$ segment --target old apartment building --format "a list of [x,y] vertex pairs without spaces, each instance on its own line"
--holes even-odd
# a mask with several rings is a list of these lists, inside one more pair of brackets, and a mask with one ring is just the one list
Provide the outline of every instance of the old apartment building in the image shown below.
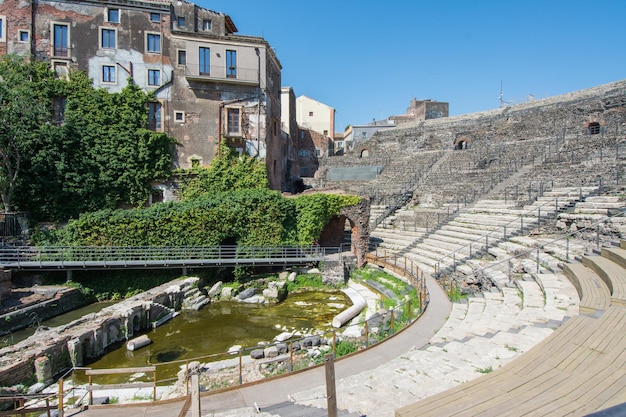
[[175,167],[207,166],[222,146],[231,146],[239,151],[266,160],[271,188],[289,189],[288,147],[281,132],[281,65],[270,45],[261,37],[237,35],[238,29],[228,15],[203,8],[187,1],[153,0],[79,0],[75,1],[25,0],[4,0],[0,5],[0,54],[14,53],[48,61],[61,77],[72,70],[86,71],[96,87],[102,87],[114,92],[120,91],[130,80],[147,91],[153,91],[157,99],[149,106],[149,128],[166,132],[178,140],[174,156]]

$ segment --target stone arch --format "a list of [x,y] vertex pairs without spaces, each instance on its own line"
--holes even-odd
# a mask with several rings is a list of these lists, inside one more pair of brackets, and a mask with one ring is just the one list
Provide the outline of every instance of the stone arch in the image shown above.
[[141,330],[141,318],[139,313],[137,313],[132,316],[132,327],[133,333],[138,331]]
[[340,246],[344,241],[344,237],[346,222],[349,222],[351,233],[351,249],[356,258],[358,267],[363,267],[366,263],[366,254],[368,249],[369,237],[369,227],[370,205],[369,199],[362,197],[361,202],[356,205],[344,208],[338,216],[334,216],[326,226],[320,235],[319,243],[321,246],[334,247]]
[[606,121],[599,117],[592,116],[588,118],[583,125],[586,133],[591,135],[600,134],[604,132],[606,125]]
[[465,149],[469,148],[472,142],[471,138],[467,136],[458,136],[454,142],[454,149]]
[[106,328],[106,340],[110,343],[114,343],[118,341],[123,339],[123,335],[120,329],[120,323],[117,319],[116,321],[109,324]]
[[342,231],[346,220],[349,222],[351,230],[351,249],[356,258],[357,263],[357,267],[362,267],[366,265],[366,254],[368,250],[369,238],[370,201],[369,198],[362,197],[360,202],[356,205],[342,209],[341,214],[344,218],[342,225]]
[[80,352],[82,352],[82,360],[84,364],[84,358],[90,358],[95,356],[94,348],[95,342],[91,336],[87,335],[80,338],[80,346],[81,344]]
[[368,158],[370,155],[370,150],[367,148],[365,148],[360,151],[359,156],[361,158]]

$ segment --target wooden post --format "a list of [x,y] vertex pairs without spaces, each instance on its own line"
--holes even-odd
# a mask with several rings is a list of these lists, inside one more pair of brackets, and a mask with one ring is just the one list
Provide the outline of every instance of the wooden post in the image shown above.
[[189,360],[187,360],[185,366],[185,381],[186,391],[186,395],[189,395]]
[[334,353],[329,353],[325,355],[325,363],[326,385],[327,403],[328,417],[337,417],[338,415],[336,393],[335,381],[334,358]]
[[153,374],[153,380],[154,384],[153,391],[153,401],[155,401],[157,400],[156,395],[157,397],[157,390],[156,386],[157,380],[156,366],[155,366]]
[[390,320],[390,334],[394,334],[394,327],[395,323],[394,316],[394,312],[393,308],[390,312],[391,315]]
[[192,417],[201,417],[201,406],[200,397],[199,376],[195,371],[191,376],[191,404]]
[[58,417],[64,417],[64,395],[63,390],[64,392],[63,383],[63,378],[60,378],[58,382],[58,408],[57,406],[58,413]]
[[289,361],[290,368],[290,372],[294,371],[293,370],[293,341],[291,341],[290,344],[290,363]]
[[243,380],[242,359],[242,351],[240,348],[239,353],[239,384],[241,385],[243,384]]
[[365,347],[368,347],[369,331],[368,325],[368,321],[366,319],[364,327],[365,337]]
[[[93,405],[93,392],[90,388],[89,393],[89,405]],[[91,389],[92,381],[92,375],[89,375],[88,378],[88,383]]]

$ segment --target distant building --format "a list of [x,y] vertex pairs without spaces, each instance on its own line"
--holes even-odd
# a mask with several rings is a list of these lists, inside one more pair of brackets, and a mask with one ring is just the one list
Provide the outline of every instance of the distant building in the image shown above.
[[357,144],[368,140],[377,132],[381,130],[390,129],[396,127],[395,121],[390,118],[389,119],[377,121],[375,120],[365,125],[354,125],[348,128],[344,134],[344,154],[353,150]]
[[[292,146],[297,156],[296,160],[291,163],[291,171],[293,184],[299,184],[303,182],[297,178],[306,178],[315,177],[319,164],[319,157],[334,156],[334,143],[335,109],[327,105],[303,95],[295,99],[295,108],[293,101],[293,90],[289,87],[283,87],[282,94],[282,108],[283,132],[290,131],[289,135],[294,138]],[[295,135],[293,134],[294,128],[294,121],[297,130]]]
[[333,154],[333,141],[329,136],[321,134],[311,129],[299,128],[298,151],[298,162],[300,173],[300,177],[305,178],[310,177],[314,177],[319,167],[319,158],[330,156]]
[[228,15],[210,10],[184,0],[91,0],[69,1],[40,0],[36,1],[6,0],[0,2],[0,54],[14,53],[49,62],[52,68],[62,77],[72,70],[83,70],[93,80],[94,86],[117,92],[124,88],[130,80],[146,91],[154,92],[156,99],[149,107],[148,129],[166,132],[177,140],[174,159],[175,167],[207,166],[217,153],[220,146],[227,146],[266,160],[270,185],[274,189],[283,189],[289,174],[288,154],[281,131],[281,65],[269,44],[261,37],[237,35],[238,30]]
[[340,156],[344,155],[345,151],[345,137],[348,130],[345,131],[347,132],[335,132],[334,136],[333,145],[333,154],[336,156]]
[[298,125],[302,128],[314,131],[334,139],[335,115],[335,109],[327,105],[303,95],[296,99],[296,118]]
[[417,100],[413,98],[410,105],[407,109],[407,113],[403,115],[392,116],[388,118],[394,121],[398,125],[403,123],[440,118],[449,116],[449,103],[430,100]]

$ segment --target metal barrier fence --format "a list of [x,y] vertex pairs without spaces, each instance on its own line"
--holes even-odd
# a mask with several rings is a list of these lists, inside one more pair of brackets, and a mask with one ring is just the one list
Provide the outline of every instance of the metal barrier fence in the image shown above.
[[138,265],[144,264],[148,266],[151,262],[156,264],[199,265],[206,263],[253,264],[257,262],[303,261],[322,260],[325,256],[335,253],[340,253],[339,248],[325,248],[315,245],[299,247],[254,247],[232,246],[197,247],[140,247],[118,246],[65,246],[51,247],[16,246],[0,248],[0,265],[7,268],[50,267],[111,266],[119,265],[128,266],[134,263]]
[[[416,290],[407,297],[385,311],[376,313],[367,319],[350,323],[345,326],[357,326],[362,329],[359,337],[349,337],[339,336],[336,331],[327,332],[319,335],[295,338],[270,345],[249,347],[227,352],[182,360],[153,364],[145,378],[135,378],[136,383],[112,385],[125,389],[130,387],[137,392],[141,388],[147,389],[145,396],[148,401],[154,398],[157,387],[171,386],[179,380],[179,376],[168,374],[165,368],[184,369],[183,379],[185,392],[181,394],[181,401],[189,396],[191,375],[195,374],[199,376],[202,391],[218,390],[236,387],[291,372],[295,372],[311,367],[323,366],[324,354],[314,357],[309,356],[306,348],[319,344],[323,340],[328,341],[320,350],[331,351],[339,357],[352,355],[386,340],[397,334],[419,319],[426,309],[430,301],[423,274],[411,261],[396,255],[391,256],[381,253],[371,253],[367,255],[369,262],[403,277]],[[0,415],[24,415],[35,410],[43,409],[37,401],[45,398],[47,410],[56,410],[61,417],[70,398],[73,404],[79,403],[90,396],[97,387],[81,387],[80,380],[91,382],[92,375],[119,374],[136,371],[138,368],[127,368],[95,371],[88,368],[72,368],[65,373],[59,381],[59,392],[34,396],[19,396],[22,400],[20,408]],[[254,349],[276,347],[277,356],[263,361],[252,362],[243,359],[250,355]],[[257,372],[263,366],[263,372]]]

